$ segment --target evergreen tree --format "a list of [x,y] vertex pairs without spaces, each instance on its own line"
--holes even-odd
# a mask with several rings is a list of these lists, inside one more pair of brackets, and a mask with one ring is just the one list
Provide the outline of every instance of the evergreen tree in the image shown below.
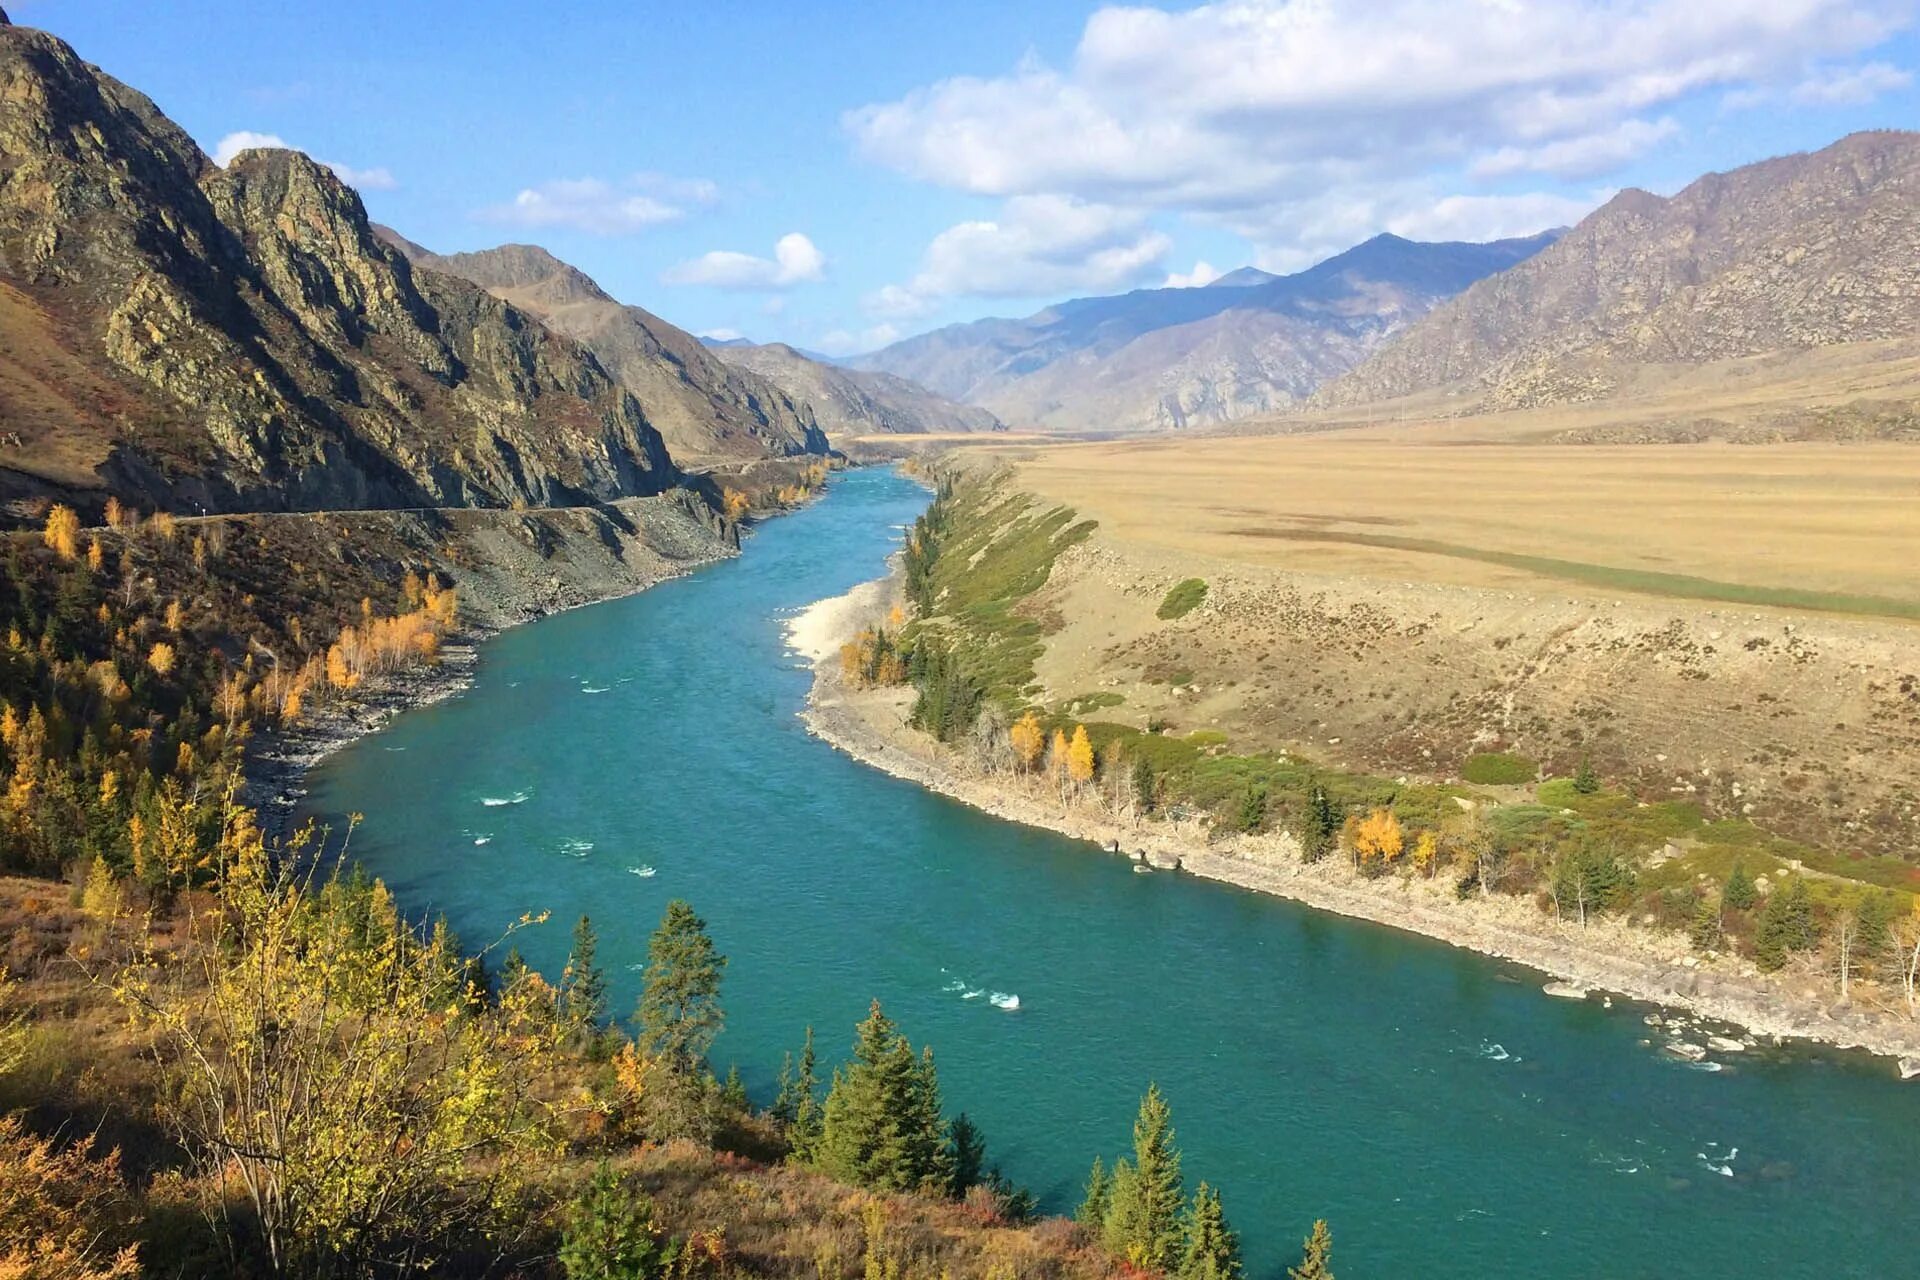
[[1719,950],[1724,939],[1720,907],[1714,900],[1703,896],[1697,904],[1690,924],[1690,942],[1695,951],[1706,952]]
[[1182,1220],[1185,1198],[1180,1169],[1181,1157],[1175,1143],[1169,1108],[1157,1085],[1150,1085],[1133,1126],[1133,1163],[1118,1163],[1109,1216],[1109,1238],[1120,1246],[1115,1250],[1137,1267],[1166,1271],[1177,1261],[1184,1234]]
[[1256,832],[1265,824],[1268,802],[1268,790],[1264,784],[1253,784],[1242,794],[1237,815],[1238,829],[1243,832]]
[[796,1068],[792,1055],[788,1053],[782,1070],[779,1090],[772,1111],[775,1118],[787,1126],[789,1147],[794,1158],[802,1162],[810,1161],[820,1136],[821,1116],[813,1032],[810,1025],[806,1031],[802,1052]]
[[1325,1220],[1316,1220],[1311,1233],[1304,1241],[1303,1259],[1299,1266],[1287,1269],[1290,1280],[1335,1280],[1330,1268],[1331,1235]]
[[1300,834],[1302,857],[1305,862],[1317,862],[1332,851],[1341,823],[1340,812],[1324,788],[1316,784],[1311,795],[1306,816]]
[[1075,1214],[1075,1220],[1083,1227],[1094,1233],[1102,1233],[1109,1214],[1112,1186],[1112,1180],[1100,1158],[1096,1157],[1093,1162],[1086,1185],[1084,1199]]
[[678,1074],[696,1076],[705,1073],[707,1053],[725,1022],[718,995],[726,958],[716,950],[703,921],[684,900],[669,902],[661,924],[652,937],[636,1019],[640,1049]]
[[730,1064],[729,1070],[721,1088],[720,1102],[723,1109],[731,1115],[744,1115],[750,1110],[750,1100],[736,1064]]
[[562,1008],[567,1018],[589,1032],[596,1032],[606,1016],[607,982],[604,973],[596,966],[597,936],[587,915],[583,914],[574,929],[571,952],[560,989]]
[[1783,966],[1791,953],[1811,949],[1818,937],[1811,902],[1804,875],[1791,878],[1786,886],[1771,893],[1762,908],[1755,928],[1755,959],[1763,970],[1776,970]]
[[1891,926],[1899,906],[1893,894],[1880,891],[1869,891],[1863,895],[1857,910],[1855,947],[1860,957],[1868,963],[1876,963],[1884,958],[1891,941]]
[[938,1084],[930,1054],[919,1059],[876,1000],[857,1030],[853,1061],[837,1069],[822,1112],[822,1129],[812,1160],[824,1171],[842,1181],[874,1190],[905,1191],[947,1186],[951,1175],[946,1159],[945,1127],[940,1121]]
[[649,1280],[666,1272],[677,1251],[675,1243],[665,1240],[653,1221],[653,1204],[646,1196],[630,1188],[604,1160],[597,1168],[588,1186],[567,1208],[564,1232],[557,1256],[568,1280]]
[[1725,908],[1738,911],[1749,910],[1758,899],[1757,889],[1742,860],[1736,858],[1721,895],[1721,901]]
[[1178,1274],[1180,1280],[1233,1280],[1241,1274],[1238,1237],[1227,1224],[1219,1194],[1203,1181],[1198,1188],[1185,1220],[1185,1236]]
[[1132,768],[1132,782],[1140,812],[1146,814],[1153,813],[1156,805],[1156,780],[1151,763],[1144,755],[1136,755]]
[[963,1111],[947,1127],[947,1163],[949,1171],[949,1194],[956,1199],[964,1198],[968,1191],[986,1179],[984,1135]]
[[1600,789],[1600,781],[1592,766],[1590,757],[1583,754],[1573,779],[1573,787],[1576,793],[1583,795],[1595,795]]

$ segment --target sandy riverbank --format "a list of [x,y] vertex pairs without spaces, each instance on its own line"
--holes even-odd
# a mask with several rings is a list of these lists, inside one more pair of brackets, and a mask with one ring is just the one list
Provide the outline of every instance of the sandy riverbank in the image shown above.
[[[1295,900],[1309,906],[1405,930],[1530,967],[1568,986],[1654,1003],[1699,1019],[1745,1028],[1755,1036],[1807,1039],[1899,1058],[1904,1071],[1920,1071],[1920,1025],[1903,1016],[1803,994],[1741,962],[1703,961],[1691,953],[1685,938],[1609,920],[1584,927],[1543,916],[1527,898],[1455,899],[1451,879],[1363,878],[1338,858],[1302,864],[1293,839],[1284,833],[1212,839],[1203,824],[1129,820],[1109,814],[1092,801],[1069,808],[1000,780],[970,775],[947,750],[905,723],[912,694],[902,689],[852,690],[842,682],[834,655],[851,632],[880,618],[898,597],[895,580],[885,578],[808,608],[789,623],[793,648],[814,663],[814,684],[803,718],[811,733],[862,762],[1004,819],[1054,831],[1165,868]],[[1692,1044],[1704,1044],[1711,1029],[1684,1026],[1659,1033]]]

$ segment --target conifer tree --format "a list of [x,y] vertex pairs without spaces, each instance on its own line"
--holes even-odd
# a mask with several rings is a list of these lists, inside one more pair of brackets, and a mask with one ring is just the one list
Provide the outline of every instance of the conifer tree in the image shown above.
[[1264,784],[1252,784],[1241,796],[1237,817],[1238,830],[1250,833],[1258,831],[1265,823],[1268,805],[1268,790]]
[[1112,1185],[1112,1181],[1101,1159],[1095,1156],[1086,1185],[1084,1197],[1075,1214],[1075,1219],[1081,1226],[1095,1233],[1102,1233],[1109,1214]]
[[1140,812],[1150,814],[1154,811],[1156,804],[1156,781],[1151,762],[1143,755],[1137,755],[1134,761],[1132,775],[1133,786]]
[[1185,1236],[1178,1275],[1180,1280],[1235,1280],[1241,1273],[1238,1237],[1228,1226],[1219,1194],[1203,1181],[1198,1188],[1185,1220]]
[[1724,941],[1720,905],[1710,898],[1703,896],[1697,904],[1690,926],[1690,942],[1695,951],[1706,952],[1718,950]]
[[1330,1268],[1331,1235],[1325,1220],[1316,1220],[1311,1233],[1304,1241],[1303,1258],[1299,1266],[1287,1269],[1290,1280],[1335,1280]]
[[1722,892],[1721,902],[1727,909],[1742,911],[1750,909],[1758,899],[1757,889],[1742,860],[1736,858]]
[[822,1112],[822,1129],[812,1162],[840,1181],[874,1190],[905,1191],[947,1186],[950,1179],[937,1079],[930,1054],[916,1058],[910,1045],[875,1000],[856,1033],[853,1061],[837,1069]]
[[1595,795],[1600,789],[1600,781],[1592,766],[1590,757],[1583,754],[1573,779],[1573,788],[1576,793],[1583,795]]
[[1182,1220],[1185,1198],[1180,1169],[1181,1161],[1166,1101],[1156,1085],[1151,1085],[1140,1106],[1133,1130],[1133,1162],[1117,1164],[1108,1224],[1109,1245],[1135,1266],[1165,1271],[1178,1261],[1184,1234]]
[[1816,941],[1817,931],[1805,878],[1798,875],[1790,879],[1787,885],[1770,894],[1760,913],[1755,932],[1755,958],[1761,969],[1774,970],[1783,966],[1791,953],[1811,949]]
[[561,987],[562,1006],[566,1016],[588,1032],[596,1032],[606,1016],[607,981],[604,974],[596,965],[597,937],[588,915],[583,914],[576,925],[573,935],[572,948]]
[[949,1194],[956,1199],[964,1198],[969,1190],[983,1182],[986,1176],[985,1161],[986,1157],[984,1135],[963,1111],[949,1124],[947,1132],[947,1163],[949,1171]]
[[1301,835],[1302,859],[1308,862],[1317,862],[1332,851],[1336,834],[1342,825],[1338,809],[1323,786],[1317,785],[1313,789]]
[[714,946],[704,922],[683,899],[669,902],[661,924],[652,936],[637,1014],[640,1050],[680,1075],[705,1074],[707,1053],[725,1023],[718,997],[722,973],[727,962]]

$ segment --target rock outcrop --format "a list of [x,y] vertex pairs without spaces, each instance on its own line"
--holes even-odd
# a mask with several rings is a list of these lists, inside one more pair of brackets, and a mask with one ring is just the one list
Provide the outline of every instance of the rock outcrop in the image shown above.
[[98,502],[107,494],[177,510],[297,509],[574,503],[661,492],[677,475],[664,443],[634,398],[583,347],[463,280],[421,273],[374,235],[358,196],[324,167],[293,151],[247,151],[222,170],[146,98],[82,61],[65,43],[41,31],[0,27],[0,420],[0,471],[8,499],[48,492]]
[[807,403],[765,379],[720,360],[691,335],[640,308],[619,303],[582,272],[534,245],[508,245],[478,252],[438,256],[382,227],[378,232],[425,273],[470,282],[586,346],[610,374],[637,397],[650,423],[660,431],[677,461],[686,466],[704,466],[772,456],[827,453],[830,448]]
[[1460,397],[1463,408],[1496,409],[1600,399],[1623,387],[1643,364],[1699,364],[1771,352],[1901,337],[1920,329],[1920,133],[1884,131],[1854,134],[1818,152],[1786,156],[1700,179],[1669,199],[1632,189],[1622,192],[1539,255],[1477,284],[1405,331],[1364,365],[1324,389],[1317,400],[1328,405],[1362,404],[1442,389]]

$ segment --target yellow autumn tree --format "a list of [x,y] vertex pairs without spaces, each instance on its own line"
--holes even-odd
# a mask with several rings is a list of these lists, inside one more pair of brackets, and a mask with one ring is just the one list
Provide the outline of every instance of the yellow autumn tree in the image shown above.
[[1437,836],[1431,829],[1421,831],[1416,839],[1412,853],[1413,866],[1424,875],[1432,875],[1436,863],[1439,845]]
[[1063,730],[1055,729],[1047,755],[1047,770],[1058,782],[1066,774],[1069,742]]
[[164,677],[172,673],[177,663],[177,652],[171,644],[160,642],[152,646],[147,659],[149,667],[158,674]]
[[120,529],[126,517],[126,510],[117,498],[110,496],[106,501],[104,509],[104,520],[109,528]]
[[57,504],[48,512],[42,534],[44,543],[63,560],[73,560],[78,553],[78,544],[81,525],[77,515],[73,509],[63,504]]
[[1010,740],[1022,768],[1031,771],[1038,765],[1046,747],[1046,737],[1037,713],[1030,709],[1009,729]]
[[1095,754],[1089,738],[1083,725],[1077,725],[1066,750],[1067,771],[1070,779],[1075,783],[1084,784],[1092,780],[1095,770]]
[[104,567],[104,550],[100,539],[96,537],[89,541],[87,553],[87,563],[90,571],[98,572]]
[[172,541],[176,532],[177,523],[175,518],[170,512],[162,511],[156,511],[149,523],[149,528],[160,538],[165,541]]
[[1389,808],[1376,808],[1355,826],[1353,838],[1354,852],[1361,865],[1370,866],[1377,862],[1383,865],[1390,865],[1401,856],[1404,846],[1404,837],[1399,821]]
[[726,491],[723,507],[724,514],[727,519],[736,522],[745,516],[751,508],[751,500],[743,490],[733,489]]

